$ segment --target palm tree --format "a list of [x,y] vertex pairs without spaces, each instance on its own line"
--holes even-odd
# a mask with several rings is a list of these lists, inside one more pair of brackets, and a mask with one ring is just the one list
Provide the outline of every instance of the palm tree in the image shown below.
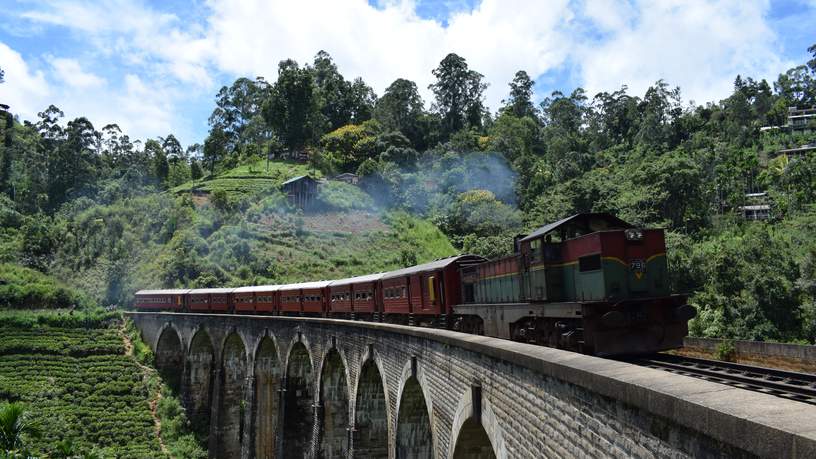
[[11,451],[23,448],[23,435],[27,435],[35,437],[39,435],[39,429],[37,424],[29,419],[25,409],[20,403],[9,403],[4,405],[0,406],[0,451]]

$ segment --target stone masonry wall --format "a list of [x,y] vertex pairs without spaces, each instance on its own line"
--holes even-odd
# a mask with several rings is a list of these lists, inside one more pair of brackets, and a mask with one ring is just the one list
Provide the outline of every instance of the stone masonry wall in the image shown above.
[[[455,450],[475,449],[490,457],[483,438],[487,437],[496,458],[584,457],[736,457],[773,456],[808,457],[816,453],[816,435],[804,425],[816,426],[816,407],[633,365],[546,348],[441,330],[335,320],[245,316],[218,316],[187,314],[135,313],[131,315],[147,343],[158,353],[159,336],[169,328],[179,335],[185,355],[185,382],[194,377],[200,386],[205,379],[201,362],[208,357],[198,344],[194,353],[189,348],[197,332],[205,331],[222,349],[214,349],[213,366],[223,365],[223,343],[232,332],[240,337],[246,353],[246,366],[227,359],[231,366],[246,372],[246,406],[240,458],[245,459],[276,454],[280,449],[282,432],[304,419],[286,419],[284,413],[302,413],[311,406],[311,433],[303,433],[301,451],[286,450],[285,457],[317,457],[348,448],[350,457],[354,455],[354,438],[367,438],[352,421],[383,418],[376,413],[359,413],[355,410],[383,406],[375,400],[365,400],[357,408],[357,392],[361,370],[368,361],[366,392],[371,392],[372,362],[383,380],[387,423],[388,457],[397,457],[397,433],[401,431],[413,439],[430,436],[429,448],[409,448],[413,451],[432,451],[435,458],[452,459]],[[273,402],[268,393],[255,403],[258,380],[267,386],[271,367],[286,372],[291,349],[296,349],[297,362],[306,362],[302,352],[305,346],[311,366],[309,389],[285,394]],[[345,420],[335,424],[351,426],[345,441],[333,433],[332,448],[328,448],[321,428],[327,420],[321,416],[321,379],[332,383],[324,394],[331,394],[332,407],[348,407]],[[265,352],[263,365],[255,365],[256,352],[263,338],[274,340],[278,362],[270,362],[270,352]],[[212,384],[212,420],[222,419],[217,409],[225,395],[223,384]],[[400,415],[403,405],[413,411],[423,408],[415,402],[424,399],[426,412],[418,416]],[[415,423],[412,431],[398,425],[399,419],[422,419],[430,425]],[[322,378],[324,365],[330,365],[333,378]],[[291,386],[286,374],[273,387]],[[758,406],[755,414],[750,406],[736,406],[734,399]],[[214,446],[224,454],[229,450],[211,443],[211,457],[215,457]],[[200,408],[204,397],[197,395],[193,408]],[[337,388],[347,391],[344,399],[338,399]],[[236,391],[233,387],[225,394],[233,401]],[[774,407],[774,416],[766,418],[768,405]],[[301,410],[287,409],[286,404],[296,403]],[[257,368],[266,368],[264,375],[256,375]],[[211,435],[220,433],[218,427],[211,427]],[[222,368],[212,368],[213,374],[221,374]],[[279,413],[258,412],[259,407]],[[476,435],[480,424],[484,435]],[[468,420],[464,435],[459,434]]]

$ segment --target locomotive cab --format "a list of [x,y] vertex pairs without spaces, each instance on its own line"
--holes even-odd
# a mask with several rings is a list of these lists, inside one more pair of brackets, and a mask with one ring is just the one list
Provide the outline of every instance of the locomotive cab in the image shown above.
[[543,227],[520,241],[521,257],[526,273],[528,299],[535,301],[596,301],[638,297],[653,297],[669,295],[664,234],[662,229],[639,229],[609,214],[580,214]]

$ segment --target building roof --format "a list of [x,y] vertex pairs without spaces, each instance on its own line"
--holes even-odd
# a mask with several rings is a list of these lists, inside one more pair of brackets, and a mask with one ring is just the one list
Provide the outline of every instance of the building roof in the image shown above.
[[482,261],[486,260],[482,257],[474,255],[459,255],[436,260],[426,263],[389,272],[383,274],[382,280],[390,279],[419,273],[435,271],[443,269],[453,263],[460,261]]
[[332,281],[323,280],[325,281],[317,281],[298,283],[282,285],[278,286],[279,291],[293,290],[308,289],[320,289],[325,287],[331,283]]
[[796,153],[803,153],[816,150],[816,144],[807,144],[799,147],[792,148],[779,150],[777,153],[779,154]]
[[186,294],[191,290],[187,289],[147,289],[145,290],[136,291],[135,295],[139,296],[142,295],[175,295]]
[[196,289],[189,290],[189,294],[195,295],[210,294],[224,294],[231,293],[236,289],[232,288],[202,288]]
[[353,173],[347,172],[343,173],[341,173],[334,176],[334,178],[347,177],[357,177],[357,175]]
[[283,186],[300,181],[300,180],[307,179],[311,181],[315,181],[315,179],[307,175],[302,175],[304,176],[297,176],[283,182],[281,186]]
[[377,274],[372,274],[336,280],[332,281],[329,285],[330,287],[343,286],[352,284],[356,283],[360,283],[375,282],[381,279],[384,275],[384,273],[375,273]]
[[280,285],[263,285],[261,286],[248,286],[236,288],[233,293],[240,293],[271,292],[279,291]]
[[752,205],[740,206],[739,209],[745,211],[745,210],[752,211],[766,210],[770,210],[770,205],[764,204],[762,205]]
[[608,213],[584,213],[582,214],[577,214],[539,228],[527,236],[521,239],[521,241],[528,241],[545,235],[569,223],[582,224],[593,232],[616,228],[632,228],[632,225]]

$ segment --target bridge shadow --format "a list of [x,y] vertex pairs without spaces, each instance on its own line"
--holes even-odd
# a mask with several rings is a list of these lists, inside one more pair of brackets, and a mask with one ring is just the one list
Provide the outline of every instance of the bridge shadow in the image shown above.
[[274,340],[267,335],[261,341],[256,352],[255,363],[255,406],[254,410],[255,416],[255,459],[272,459],[277,457],[277,442],[280,398],[281,380],[281,368],[278,361],[276,346]]
[[311,444],[314,413],[314,392],[312,382],[312,366],[309,352],[303,343],[297,342],[292,348],[288,361],[285,380],[283,431],[282,442],[283,440],[282,452],[284,458],[303,458]]
[[348,397],[348,386],[346,378],[345,366],[339,353],[336,349],[332,349],[325,358],[321,378],[320,406],[322,410],[320,422],[321,426],[320,431],[321,439],[317,457],[323,459],[347,458],[348,453],[349,402]]
[[386,401],[382,377],[376,364],[373,359],[368,359],[364,364],[360,373],[355,408],[355,419],[353,435],[353,444],[355,457],[378,458],[388,458],[388,420],[386,408]]
[[419,382],[416,377],[411,376],[405,384],[399,406],[396,441],[396,459],[421,459],[433,457],[433,450],[430,418],[428,413],[426,400]]

